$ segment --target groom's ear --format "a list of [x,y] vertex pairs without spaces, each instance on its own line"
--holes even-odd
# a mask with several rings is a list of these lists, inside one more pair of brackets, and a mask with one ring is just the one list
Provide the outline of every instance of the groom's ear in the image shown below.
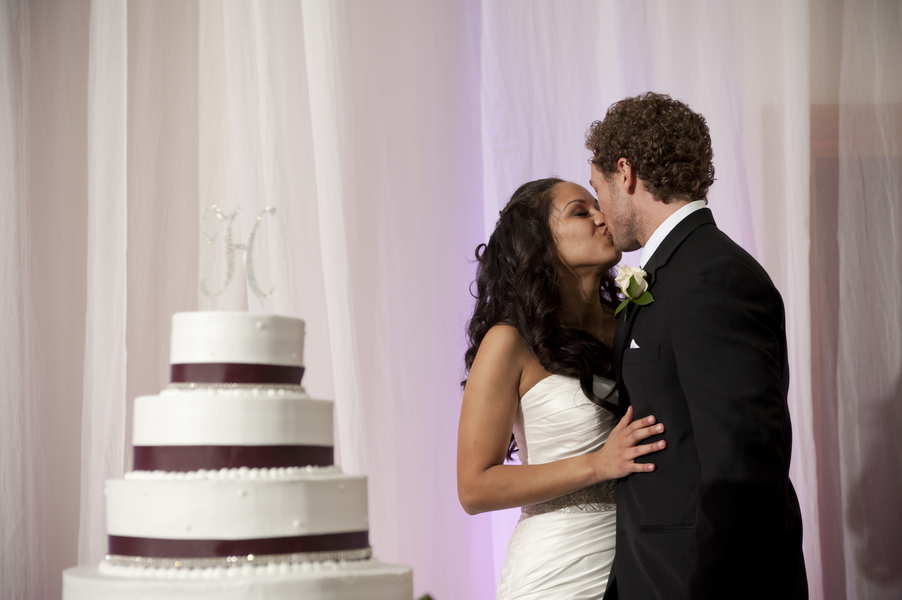
[[637,191],[638,179],[628,160],[625,158],[619,158],[617,165],[618,167],[616,175],[617,180],[621,187],[627,194],[632,195]]

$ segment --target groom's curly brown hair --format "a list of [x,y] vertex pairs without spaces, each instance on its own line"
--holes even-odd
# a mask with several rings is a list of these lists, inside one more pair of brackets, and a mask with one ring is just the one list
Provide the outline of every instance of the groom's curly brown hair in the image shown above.
[[590,161],[610,182],[620,158],[626,158],[637,175],[654,198],[666,204],[678,199],[691,200],[705,199],[708,189],[714,181],[713,153],[709,131],[703,116],[693,111],[685,104],[666,95],[649,92],[616,102],[609,108],[603,121],[594,121],[586,133],[586,146],[593,154]]

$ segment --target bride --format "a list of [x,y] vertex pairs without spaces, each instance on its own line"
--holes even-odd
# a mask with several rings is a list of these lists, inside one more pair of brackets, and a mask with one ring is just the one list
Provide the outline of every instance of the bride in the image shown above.
[[[610,270],[620,259],[594,197],[582,186],[557,179],[544,179],[521,185],[503,211],[488,243],[477,248],[476,306],[468,330],[469,347],[464,358],[468,370],[459,425],[457,469],[459,499],[468,514],[522,506],[521,516],[510,541],[497,590],[497,599],[602,598],[614,555],[615,523],[613,486],[616,479],[655,468],[652,464],[634,463],[635,458],[663,449],[665,443],[639,444],[643,440],[664,430],[651,415],[634,422],[631,407],[617,425],[611,350],[616,321],[613,313],[618,294]],[[516,450],[521,465],[504,465]]]

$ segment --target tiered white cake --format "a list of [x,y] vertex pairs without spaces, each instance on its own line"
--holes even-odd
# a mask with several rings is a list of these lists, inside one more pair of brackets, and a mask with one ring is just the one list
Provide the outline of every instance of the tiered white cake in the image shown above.
[[236,312],[175,313],[172,320],[171,385],[159,395],[136,398],[134,413],[134,471],[105,485],[109,554],[98,567],[77,567],[64,571],[63,600],[102,600],[143,598],[191,599],[306,598],[318,600],[409,600],[413,597],[411,568],[378,563],[369,547],[366,477],[345,475],[333,464],[332,401],[310,399],[302,389],[304,321],[292,318]]

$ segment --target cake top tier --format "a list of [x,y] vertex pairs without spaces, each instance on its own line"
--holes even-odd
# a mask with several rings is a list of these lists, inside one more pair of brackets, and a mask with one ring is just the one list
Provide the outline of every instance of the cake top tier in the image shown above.
[[170,361],[172,365],[191,364],[246,364],[303,367],[304,320],[288,317],[240,312],[216,311],[176,312],[172,318],[171,345]]

